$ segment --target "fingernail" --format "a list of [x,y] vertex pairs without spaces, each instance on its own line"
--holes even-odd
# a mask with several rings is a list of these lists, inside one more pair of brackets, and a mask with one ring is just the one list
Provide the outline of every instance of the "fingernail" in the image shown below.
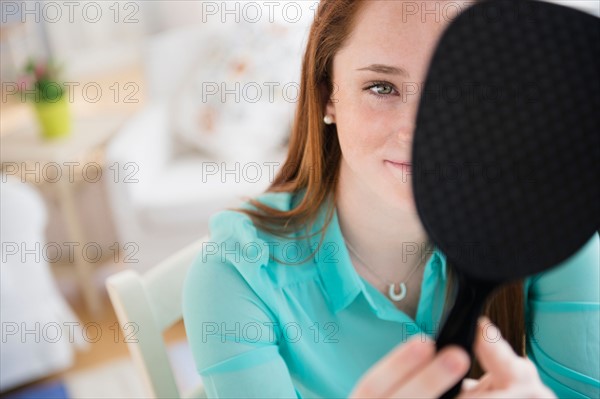
[[495,336],[499,339],[503,339],[502,333],[501,333],[500,329],[496,326],[492,324],[493,329]]
[[481,326],[481,327],[484,331],[485,332],[501,337],[501,333],[497,326],[487,317],[486,316],[483,316],[479,317],[479,322]]
[[[464,361],[465,353],[459,353],[445,352],[442,356],[442,365],[449,371],[453,373],[457,373],[457,372],[461,371]],[[461,357],[463,358],[461,361]]]

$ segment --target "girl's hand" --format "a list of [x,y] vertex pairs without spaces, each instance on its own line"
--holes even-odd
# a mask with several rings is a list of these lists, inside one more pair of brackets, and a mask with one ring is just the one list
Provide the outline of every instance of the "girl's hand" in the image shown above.
[[434,342],[420,334],[394,350],[368,370],[358,383],[349,398],[436,398],[440,396],[455,384],[469,370],[470,360],[465,350],[457,346],[450,346],[437,353]]
[[[433,340],[423,340],[424,335],[413,338],[393,351],[376,364],[363,376],[354,389],[349,398],[437,398],[449,389],[465,375],[471,363],[465,350],[456,346],[448,346],[437,354]],[[541,383],[535,367],[531,361],[517,356],[507,342],[501,338],[494,342],[485,338],[485,331],[490,338],[500,337],[499,332],[493,331],[496,327],[486,318],[481,318],[478,325],[474,350],[479,362],[487,373],[478,381],[465,379],[459,399],[484,398],[555,398],[552,392]]]
[[474,350],[476,356],[486,374],[478,381],[466,379],[463,383],[463,389],[458,399],[512,398],[556,398],[552,391],[541,382],[535,365],[527,358],[517,356],[510,345],[502,338],[498,329],[486,318],[481,318],[477,329]]

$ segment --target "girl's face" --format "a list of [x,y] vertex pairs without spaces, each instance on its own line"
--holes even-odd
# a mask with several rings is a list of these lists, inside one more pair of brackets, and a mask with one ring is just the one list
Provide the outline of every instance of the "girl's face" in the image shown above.
[[418,103],[430,58],[448,19],[442,12],[443,1],[439,2],[436,13],[432,2],[378,1],[367,1],[359,12],[352,33],[345,44],[334,57],[333,66],[334,89],[325,113],[332,115],[336,125],[342,152],[341,181],[351,186],[350,190],[368,190],[392,208],[415,212],[410,167],[402,164],[411,162],[411,149]]

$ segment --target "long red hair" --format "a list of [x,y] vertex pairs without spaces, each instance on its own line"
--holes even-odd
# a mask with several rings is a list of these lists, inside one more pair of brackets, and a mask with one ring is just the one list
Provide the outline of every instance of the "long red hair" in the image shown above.
[[[322,206],[329,204],[326,222],[319,231],[323,231],[331,221],[332,209],[331,204],[335,203],[335,189],[338,178],[340,162],[342,155],[335,124],[327,125],[322,122],[327,102],[333,92],[332,69],[334,56],[345,42],[352,30],[358,13],[365,2],[353,0],[321,0],[310,31],[302,65],[299,98],[296,109],[287,158],[267,191],[296,193],[306,190],[301,200],[294,209],[283,211],[272,208],[254,199],[247,200],[255,209],[236,209],[246,214],[252,219],[256,227],[272,234],[283,236],[312,224]],[[525,351],[524,295],[522,281],[501,288],[486,304],[484,312],[499,328],[504,337],[512,346],[515,352],[523,356]],[[470,378],[479,378],[483,372],[474,358]],[[451,265],[447,265],[449,287],[454,279]],[[449,288],[447,297],[451,296]]]

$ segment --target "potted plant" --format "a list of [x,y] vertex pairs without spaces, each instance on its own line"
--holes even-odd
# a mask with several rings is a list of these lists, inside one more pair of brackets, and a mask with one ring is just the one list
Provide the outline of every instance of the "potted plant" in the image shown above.
[[37,61],[30,59],[24,67],[24,73],[19,82],[19,90],[23,93],[22,97],[33,104],[36,115],[41,129],[43,139],[53,139],[68,136],[71,130],[71,120],[68,97],[63,82],[59,79],[60,69],[52,60]]

